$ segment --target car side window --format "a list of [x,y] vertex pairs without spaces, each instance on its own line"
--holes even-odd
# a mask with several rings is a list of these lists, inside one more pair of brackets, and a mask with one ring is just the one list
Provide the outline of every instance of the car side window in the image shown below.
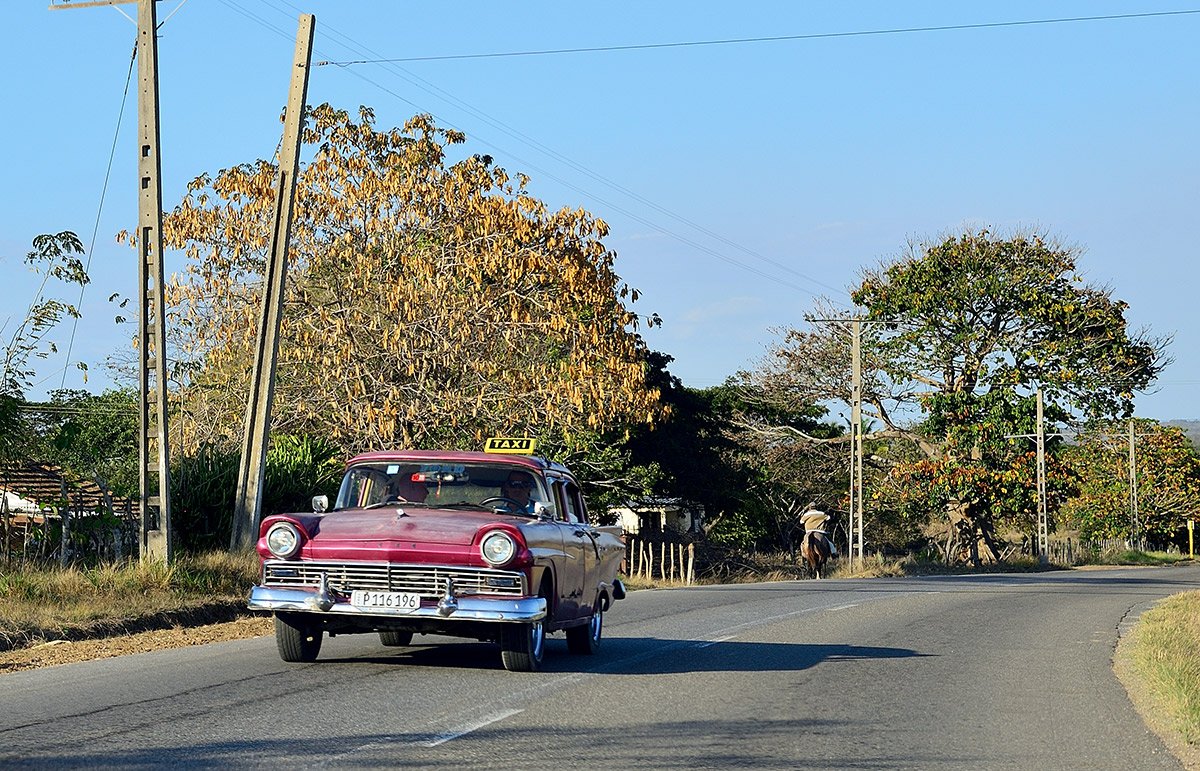
[[582,523],[586,522],[586,516],[579,488],[573,482],[567,481],[564,486],[564,496],[566,509],[568,516],[568,520],[573,523]]
[[565,497],[563,489],[563,483],[561,479],[554,477],[547,477],[550,488],[551,502],[553,503],[555,511],[555,519],[559,521],[567,521],[567,511],[565,503]]

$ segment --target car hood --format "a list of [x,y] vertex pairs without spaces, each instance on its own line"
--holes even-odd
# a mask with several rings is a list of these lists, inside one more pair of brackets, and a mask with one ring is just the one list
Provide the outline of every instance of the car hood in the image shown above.
[[400,504],[373,509],[351,509],[332,512],[321,517],[318,531],[314,536],[314,541],[348,540],[393,541],[406,541],[431,544],[470,544],[479,530],[485,526],[503,522],[517,524],[528,520],[487,511],[425,508]]

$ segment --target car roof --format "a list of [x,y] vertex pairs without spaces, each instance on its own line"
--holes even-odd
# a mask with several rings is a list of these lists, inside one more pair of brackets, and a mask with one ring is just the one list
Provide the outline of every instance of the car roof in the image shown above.
[[505,464],[523,467],[535,470],[552,470],[563,473],[572,474],[564,464],[550,461],[542,457],[501,453],[488,453],[477,451],[400,450],[366,452],[355,456],[348,461],[347,466],[359,463],[385,461],[427,461],[436,460],[463,463],[486,463]]

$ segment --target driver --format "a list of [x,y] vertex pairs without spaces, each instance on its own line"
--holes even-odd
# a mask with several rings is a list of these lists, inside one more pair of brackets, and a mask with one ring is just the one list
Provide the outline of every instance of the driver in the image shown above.
[[501,496],[512,500],[520,505],[520,510],[531,513],[532,507],[531,494],[534,483],[532,476],[527,472],[515,470],[510,472],[507,478],[500,487]]

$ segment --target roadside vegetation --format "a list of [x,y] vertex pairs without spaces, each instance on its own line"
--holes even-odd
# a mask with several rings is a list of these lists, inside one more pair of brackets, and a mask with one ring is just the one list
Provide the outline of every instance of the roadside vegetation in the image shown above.
[[56,640],[78,640],[119,635],[149,629],[227,621],[243,614],[247,592],[258,576],[258,556],[216,552],[182,557],[169,567],[159,563],[121,562],[105,563],[95,567],[65,567],[9,564],[0,569],[0,595],[3,599],[3,611],[0,615],[0,651]]
[[1170,597],[1142,615],[1132,633],[1120,646],[1116,661],[1118,674],[1122,676],[1133,700],[1147,721],[1189,768],[1200,768],[1200,631],[1200,591],[1192,591]]

